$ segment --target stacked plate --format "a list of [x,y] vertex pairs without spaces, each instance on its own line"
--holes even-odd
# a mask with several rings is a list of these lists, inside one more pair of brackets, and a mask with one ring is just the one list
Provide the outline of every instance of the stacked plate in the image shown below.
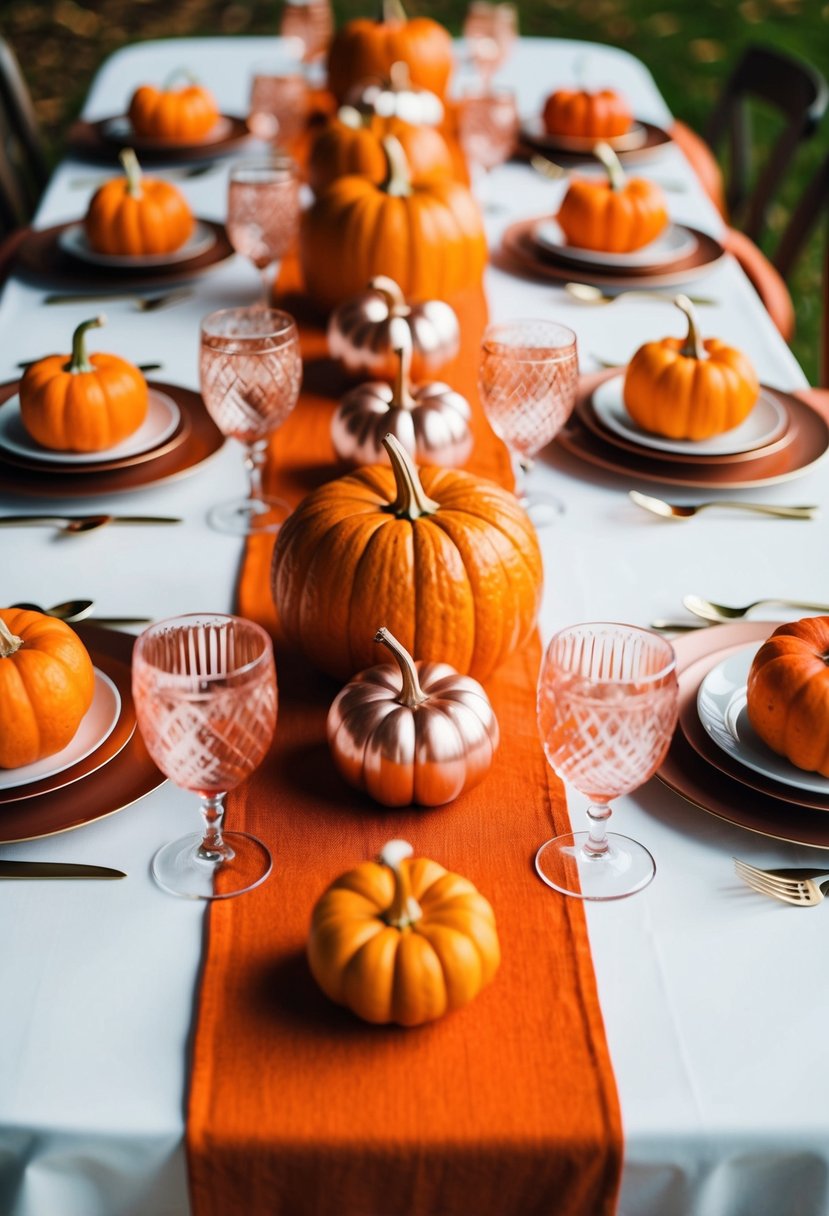
[[799,769],[769,749],[750,727],[746,707],[746,682],[751,663],[759,647],[778,625],[773,622],[743,622],[705,629],[675,640],[680,691],[679,724],[665,761],[657,776],[692,804],[734,824],[770,837],[829,849],[829,779]]
[[132,128],[129,118],[125,115],[117,115],[91,122],[80,120],[70,129],[69,140],[74,155],[90,159],[116,162],[120,150],[126,146],[133,147],[143,164],[161,164],[210,160],[240,151],[252,136],[245,119],[223,114],[203,139],[193,142],[165,141],[138,136]]
[[[582,162],[593,159],[592,152],[597,140],[593,138],[549,134],[545,129],[541,116],[535,116],[523,122],[520,131],[520,141],[526,147],[562,162]],[[631,128],[623,135],[607,138],[602,141],[611,146],[623,163],[635,163],[659,153],[672,143],[671,136],[662,128],[640,119],[634,119]]]
[[92,704],[69,745],[57,754],[36,763],[11,770],[0,769],[0,840],[4,843],[48,835],[74,828],[116,812],[162,784],[164,777],[151,761],[136,726],[136,717],[131,692],[131,657],[134,640],[132,636],[80,625],[76,629],[88,649],[95,671],[95,690]]
[[829,425],[822,415],[794,396],[763,386],[757,403],[745,423],[722,435],[703,441],[674,440],[650,434],[637,426],[627,412],[623,399],[624,374],[612,372],[585,382],[589,390],[578,400],[573,416],[559,434],[558,443],[582,459],[628,478],[686,487],[715,488],[746,488],[784,481],[801,475],[823,459],[829,449]]

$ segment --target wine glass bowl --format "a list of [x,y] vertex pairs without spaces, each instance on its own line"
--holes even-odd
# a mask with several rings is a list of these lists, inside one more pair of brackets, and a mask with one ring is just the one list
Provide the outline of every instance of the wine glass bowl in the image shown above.
[[288,41],[296,47],[297,54],[278,63],[254,67],[249,102],[248,127],[256,137],[284,149],[290,146],[304,131],[310,107],[310,92],[308,80],[302,69],[302,57],[305,52],[305,42],[299,38],[292,38]]
[[133,656],[133,689],[138,725],[150,756],[165,775],[177,785],[199,795],[205,830],[162,846],[153,861],[153,876],[166,891],[192,898],[225,898],[259,886],[271,870],[271,857],[264,843],[244,833],[223,833],[224,798],[261,764],[274,734],[277,710],[277,689],[272,644],[267,634],[256,623],[232,616],[207,614],[176,617],[154,624],[137,639]]
[[589,799],[590,832],[570,833],[544,843],[536,855],[536,868],[540,876],[557,891],[587,899],[615,899],[631,894],[648,884],[656,871],[652,856],[640,843],[607,831],[611,800],[638,788],[655,773],[666,753],[677,720],[678,692],[673,649],[665,639],[648,630],[616,623],[589,623],[570,626],[552,637],[544,657],[539,678],[537,707],[539,731],[547,760],[557,775]]
[[267,160],[244,160],[231,165],[229,177],[226,231],[234,250],[251,261],[260,274],[264,305],[268,304],[281,261],[294,244],[298,233],[300,210],[299,182],[296,163],[287,156],[275,156]]
[[468,7],[462,29],[462,34],[468,45],[469,55],[473,65],[480,75],[486,89],[492,77],[508,56],[518,32],[518,9],[513,3],[492,3],[488,0],[472,0]]
[[514,150],[519,130],[519,117],[515,93],[506,88],[476,89],[466,90],[460,99],[458,107],[458,130],[461,147],[470,166],[478,168],[487,173],[507,160]]
[[309,62],[326,53],[334,32],[334,19],[330,0],[287,0],[282,9],[279,30],[281,36],[285,38],[296,38],[302,43],[304,60]]

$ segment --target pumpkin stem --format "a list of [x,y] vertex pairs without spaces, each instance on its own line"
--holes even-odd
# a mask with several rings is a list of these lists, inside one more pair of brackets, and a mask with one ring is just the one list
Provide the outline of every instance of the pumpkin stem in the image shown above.
[[685,294],[678,294],[674,299],[674,303],[688,319],[688,334],[680,352],[684,356],[700,360],[707,358],[703,342],[698,318],[692,301]]
[[410,654],[400,642],[384,627],[380,627],[375,636],[374,641],[385,646],[395,658],[400,669],[403,683],[401,693],[397,699],[398,703],[408,708],[413,709],[428,700],[419,683],[416,665]]
[[131,197],[140,198],[142,193],[141,181],[142,173],[138,159],[133,149],[125,148],[119,154],[119,159],[127,178],[127,192]]
[[392,400],[390,404],[392,408],[411,410],[415,408],[417,404],[410,390],[410,375],[412,356],[411,342],[396,342],[393,347],[393,353],[398,358],[397,368],[392,388],[393,393]]
[[340,123],[352,130],[359,130],[368,125],[369,117],[362,114],[356,107],[349,105],[342,105],[337,112],[337,118]]
[[438,510],[440,504],[426,495],[411,457],[395,436],[388,434],[381,440],[388,454],[395,480],[397,493],[394,502],[389,504],[388,511],[400,517],[414,520],[423,516],[432,514]]
[[0,657],[4,658],[13,656],[24,644],[23,639],[16,635],[12,634],[2,617],[0,617]]
[[382,847],[378,861],[392,871],[395,886],[393,901],[382,916],[387,924],[400,930],[408,929],[422,917],[422,909],[411,893],[411,885],[407,870],[401,864],[413,854],[413,848],[409,843],[401,840],[392,840]]
[[386,156],[388,171],[386,180],[382,188],[387,195],[394,197],[409,197],[412,193],[411,171],[404,150],[399,140],[395,136],[387,135],[382,139],[382,146]]
[[378,18],[379,21],[386,24],[392,24],[405,23],[407,20],[407,16],[401,0],[380,0],[380,6]]
[[368,285],[369,289],[381,293],[385,298],[390,313],[396,316],[407,316],[411,310],[407,304],[402,290],[394,280],[387,276],[380,275],[373,278]]
[[389,81],[391,89],[395,93],[407,91],[411,88],[411,78],[409,66],[405,61],[397,61],[392,63],[389,69]]
[[72,354],[70,362],[64,366],[63,370],[73,374],[95,372],[95,367],[89,359],[86,348],[86,334],[89,329],[103,326],[106,322],[106,318],[103,314],[80,323],[74,332],[72,342]]
[[169,73],[162,85],[162,91],[168,90],[177,79],[182,78],[186,79],[190,85],[195,85],[199,83],[198,77],[190,70],[183,66],[179,66]]
[[623,190],[626,184],[626,177],[620,161],[612,147],[605,142],[600,142],[593,146],[593,154],[601,163],[607,172],[611,189],[614,193]]

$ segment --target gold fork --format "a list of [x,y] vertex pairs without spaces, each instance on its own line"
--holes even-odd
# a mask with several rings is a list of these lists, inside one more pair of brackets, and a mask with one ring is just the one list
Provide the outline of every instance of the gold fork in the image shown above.
[[734,862],[737,875],[752,889],[756,892],[796,906],[809,907],[814,906],[821,902],[825,897],[823,888],[829,883],[829,873],[818,870],[798,868],[789,868],[774,870],[763,870],[735,857]]

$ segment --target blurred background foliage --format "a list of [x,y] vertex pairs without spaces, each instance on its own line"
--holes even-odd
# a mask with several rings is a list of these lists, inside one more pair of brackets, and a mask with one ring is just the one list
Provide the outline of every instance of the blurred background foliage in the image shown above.
[[[608,42],[629,50],[648,66],[674,114],[698,130],[704,125],[721,83],[745,45],[754,42],[770,43],[827,69],[826,53],[829,10],[828,0],[519,0],[521,33]],[[204,0],[5,0],[0,5],[0,29],[17,53],[54,155],[59,155],[63,133],[79,109],[95,70],[108,54],[130,41],[190,35],[271,34],[277,31],[281,4],[256,0],[225,2]],[[820,285],[823,232],[814,236],[791,284],[798,316],[794,351],[813,383],[816,375],[821,291]],[[774,208],[769,253],[793,203],[829,145],[829,119],[819,134],[801,150],[786,189]],[[433,16],[459,33],[467,0],[408,0],[409,12]],[[339,21],[370,11],[372,0],[334,0]],[[775,134],[770,120],[760,116],[760,134],[765,141]]]

